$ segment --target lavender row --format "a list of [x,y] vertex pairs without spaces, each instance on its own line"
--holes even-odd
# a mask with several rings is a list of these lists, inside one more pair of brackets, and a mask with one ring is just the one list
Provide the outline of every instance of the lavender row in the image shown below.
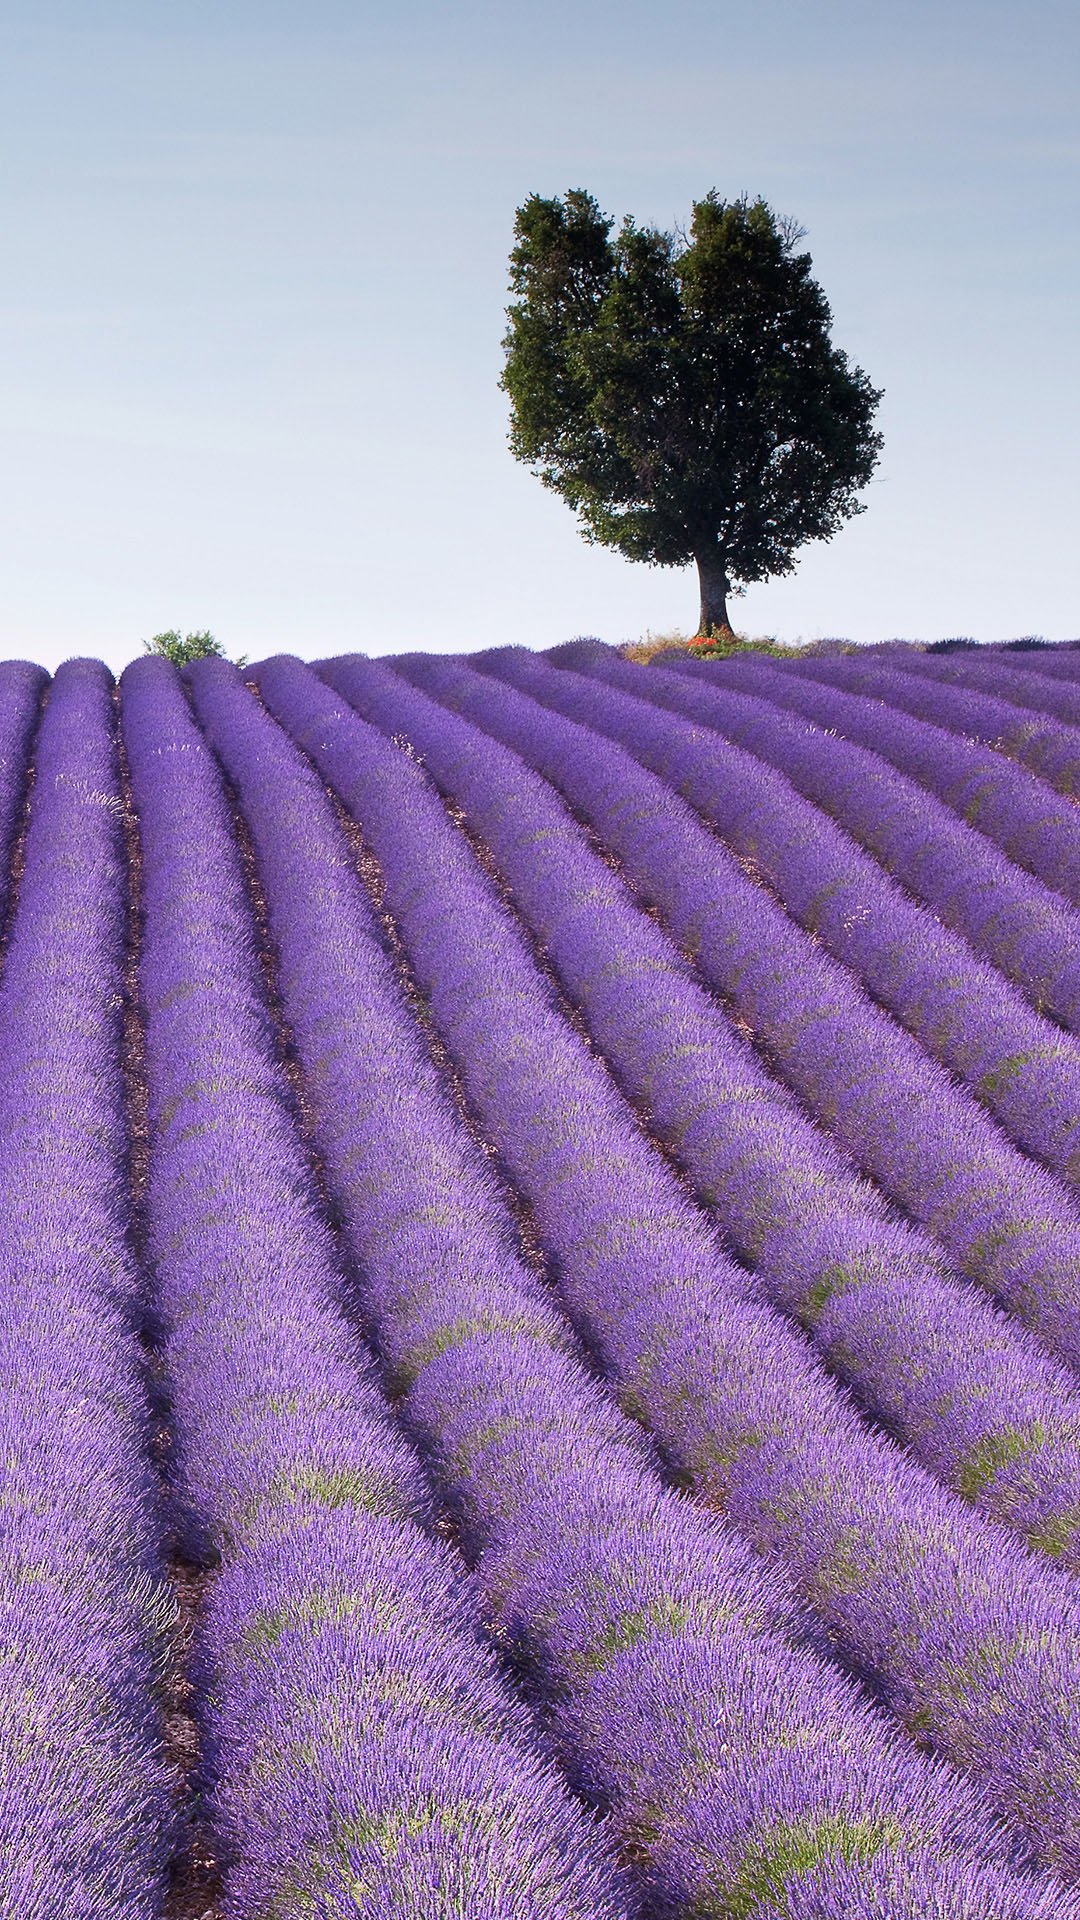
[[178,678],[165,662],[143,661],[123,676],[124,721],[143,852],[144,938],[141,971],[150,1094],[149,1232],[166,1319],[183,1503],[191,1516],[192,1550],[219,1563],[205,1596],[196,1663],[204,1745],[201,1772],[214,1846],[224,1862],[224,1913],[236,1917],[323,1909],[381,1916],[613,1916],[618,1910],[611,1876],[579,1810],[552,1776],[478,1626],[476,1597],[447,1547],[431,1536],[431,1504],[418,1460],[393,1421],[372,1362],[345,1320],[346,1285],[320,1214],[259,982],[257,944],[229,807],[214,759],[193,720]]
[[[435,1021],[488,1134],[529,1204],[565,1304],[627,1404],[655,1431],[671,1464],[798,1585],[845,1659],[871,1679],[904,1722],[917,1722],[942,1753],[985,1777],[990,1796],[1048,1861],[1065,1866],[1074,1856],[1067,1774],[1033,1803],[1014,1783],[1018,1759],[1051,1738],[1063,1753],[1080,1735],[1058,1717],[1067,1672],[1080,1651],[1080,1615],[1072,1588],[950,1498],[886,1443],[867,1433],[793,1330],[760,1302],[639,1129],[604,1069],[562,1016],[520,933],[442,807],[404,756],[379,741],[295,665],[277,662],[256,671],[265,699],[309,745],[317,766],[353,811],[383,870],[385,894]],[[341,660],[323,671],[379,714],[386,670]],[[992,1644],[996,1706],[963,1673],[974,1644]],[[1043,1622],[1030,1643],[1005,1651],[1002,1627],[1033,1603]],[[382,722],[394,731],[401,713],[391,702]]]
[[0,1269],[4,1275],[0,1325],[0,1511],[4,1526],[0,1574],[0,1907],[9,1920],[41,1920],[59,1913],[77,1920],[149,1920],[160,1913],[174,1832],[171,1777],[164,1760],[161,1680],[172,1611],[162,1569],[163,1517],[150,1461],[151,1399],[137,1331],[144,1303],[126,1232],[127,1123],[121,1067],[128,879],[110,680],[98,663],[73,661],[60,669],[50,687],[38,738],[25,861],[0,993]]
[[1080,905],[1080,821],[1071,802],[1055,794],[1042,780],[1004,755],[876,700],[820,683],[762,656],[746,653],[732,658],[712,672],[738,689],[754,692],[875,753],[925,788],[974,829],[1075,906]]
[[[591,647],[560,656],[608,683],[691,723],[670,740],[669,773],[673,784],[696,799],[703,794],[712,820],[780,898],[790,914],[811,932],[925,1048],[963,1081],[1017,1143],[1070,1183],[1080,1182],[1080,1046],[1033,1010],[1014,986],[892,880],[843,828],[854,821],[880,823],[882,810],[871,799],[876,766],[866,754],[759,700],[656,668],[644,673],[605,648]],[[889,792],[893,850],[917,856],[927,830],[937,834],[924,874],[937,913],[965,870],[964,850],[951,849],[936,822],[921,825],[914,843],[903,813],[905,794]],[[1069,952],[1076,935],[1065,927],[1043,940],[1042,969],[1064,968],[1063,996],[1074,1018],[1080,1003],[1080,976]],[[1000,953],[1018,933],[1016,913],[994,944]],[[999,917],[1006,918],[1007,894],[998,872]],[[879,761],[879,783],[887,787],[890,777]]]
[[[709,775],[710,735],[586,675],[556,669],[519,650],[502,650],[477,662],[559,712],[631,750],[620,758],[624,791],[643,796],[637,813],[613,808],[606,835],[648,900],[767,1051],[774,1066],[878,1185],[935,1235],[960,1269],[1036,1330],[1050,1347],[1074,1366],[1080,1365],[1080,1230],[1074,1208],[1059,1183],[1013,1148],[975,1101],[861,990],[854,977],[794,923],[675,792],[665,776],[691,787],[695,808],[734,832],[740,828],[740,795]],[[700,741],[699,779],[686,775],[687,750]]]
[[1080,679],[1080,650],[1075,642],[1051,644],[1045,647],[1011,651],[1007,663],[1015,670],[1056,681],[1075,682]]
[[896,662],[901,669],[935,682],[939,681],[1008,702],[1017,707],[1030,709],[1071,727],[1080,726],[1080,688],[1067,680],[1051,679],[1018,670],[1008,656],[999,653],[971,656],[964,652],[948,655],[931,655],[907,649],[897,651]]
[[38,720],[48,676],[42,669],[20,661],[0,663],[0,927],[4,925],[11,878],[11,856],[26,792],[31,744]]
[[[1020,995],[1072,1031],[1080,1030],[1080,919],[1059,897],[1015,867],[994,845],[877,755],[777,706],[744,675],[735,680],[702,662],[686,659],[673,671],[653,669],[647,678],[650,697],[710,726],[782,773],[801,795],[829,816],[917,899],[1013,983],[1012,992],[986,966],[971,967],[971,950],[920,917],[913,922],[907,902],[879,884],[841,839],[836,908],[846,899],[839,928],[857,913],[861,923],[844,942],[874,994],[977,1089],[996,1080],[994,1060],[1020,1053],[1028,1055],[1029,1095],[1041,1120],[1054,1111],[1077,1114],[1080,1052],[1072,1042],[1055,1052],[1059,1040],[1048,1023],[1029,1019]],[[901,962],[886,929],[918,926],[918,953]],[[1057,1153],[1060,1170],[1071,1179],[1080,1163],[1080,1142],[1074,1167],[1071,1150]],[[867,944],[859,901],[875,912],[875,938]],[[849,958],[818,922],[824,938],[839,958]],[[1026,1134],[1032,1134],[1028,1101],[1020,1107]],[[1038,1153],[1041,1126],[1027,1144]],[[1009,1125],[1008,1108],[998,1115]]]
[[[848,1682],[799,1644],[786,1588],[713,1518],[662,1489],[641,1436],[582,1368],[574,1342],[540,1278],[520,1261],[484,1155],[465,1128],[416,1027],[320,782],[225,669],[208,664],[191,675],[200,714],[236,783],[262,873],[287,1010],[326,1169],[385,1361],[402,1390],[401,1414],[424,1439],[505,1642],[515,1651],[556,1751],[580,1791],[605,1808],[650,1902],[665,1912],[783,1913],[807,1920],[851,1873],[844,1860],[867,1861],[865,1891],[893,1871],[958,1920],[969,1890],[1006,1912],[1053,1913],[1060,1890],[1040,1889],[972,1857],[1002,1847],[960,1782],[905,1751]],[[398,769],[407,806],[426,783],[409,757],[380,744],[373,805],[395,805]],[[319,737],[345,709],[297,667],[262,671],[263,689],[314,694]],[[900,1920],[911,1907],[884,1891],[877,1912]]]
[[889,705],[1009,755],[1060,792],[1071,797],[1080,794],[1080,730],[1020,709],[993,695],[923,679],[894,665],[894,654],[864,660],[856,655],[811,657],[795,663],[792,670],[847,690],[881,699]]
[[[343,685],[364,692],[363,710],[408,737],[494,856],[520,910],[628,1095],[643,1109],[736,1250],[758,1273],[770,1299],[810,1331],[821,1356],[861,1400],[933,1473],[981,1509],[1080,1571],[1080,1400],[1075,1381],[1023,1330],[1007,1322],[975,1289],[952,1278],[925,1237],[883,1217],[880,1198],[760,1064],[660,928],[639,907],[547,785],[524,771],[521,759],[571,794],[601,832],[619,793],[619,751],[461,663],[427,655],[397,661],[397,671],[445,705],[437,709],[353,667]],[[448,715],[444,707],[467,716],[514,753]]]

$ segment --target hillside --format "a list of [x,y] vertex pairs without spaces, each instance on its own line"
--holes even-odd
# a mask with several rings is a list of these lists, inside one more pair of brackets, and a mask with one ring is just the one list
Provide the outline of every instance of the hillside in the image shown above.
[[0,1226],[3,1248],[0,1636],[0,1911],[6,1920],[376,1920],[1080,1920],[1080,650],[664,655],[642,665],[587,640],[556,649],[385,660],[134,662],[116,685],[100,663],[0,664]]

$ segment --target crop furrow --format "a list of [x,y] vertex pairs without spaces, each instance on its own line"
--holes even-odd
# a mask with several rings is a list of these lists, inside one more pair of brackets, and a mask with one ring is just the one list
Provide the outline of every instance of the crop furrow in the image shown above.
[[255,925],[227,795],[175,674],[162,662],[138,662],[123,677],[124,720],[143,852],[144,928],[141,969],[150,1100],[148,1231],[167,1328],[178,1487],[197,1553],[217,1564],[202,1597],[192,1674],[204,1745],[199,1772],[221,1866],[226,1916],[349,1913],[410,1920],[418,1913],[452,1916],[551,1916],[553,1920],[614,1920],[621,1907],[601,1844],[539,1753],[524,1716],[478,1628],[475,1592],[448,1547],[434,1536],[427,1484],[343,1311],[348,1286],[322,1218],[259,972]]
[[122,1069],[127,877],[110,679],[100,664],[78,661],[62,666],[51,685],[38,735],[24,862],[0,990],[0,1199],[4,1309],[0,1348],[0,1512],[4,1537],[0,1581],[0,1904],[8,1920],[137,1920],[159,1916],[174,1842],[173,1781],[165,1762],[162,1689],[173,1606],[164,1576],[159,1487],[151,1463],[151,1412],[147,1372],[137,1333],[145,1310],[127,1233],[127,1127]]
[[[1062,1835],[1077,1822],[1065,1753],[1080,1736],[1059,1717],[1080,1618],[1071,1589],[1012,1542],[963,1509],[891,1446],[868,1432],[820,1371],[799,1336],[754,1298],[645,1140],[607,1076],[554,1008],[521,937],[417,769],[294,663],[272,661],[255,672],[263,698],[294,731],[353,812],[384,868],[389,906],[474,1103],[530,1200],[572,1318],[586,1327],[624,1399],[658,1435],[671,1461],[755,1543],[791,1573],[849,1662],[875,1681],[899,1717],[960,1764],[972,1768],[1047,1859],[1063,1864]],[[1016,1780],[1018,1754],[1050,1744],[1064,1765],[1052,1788],[1044,1774],[1032,1800]],[[1031,1605],[1044,1623],[1021,1637],[1002,1630]],[[1054,1822],[1038,1837],[1052,1800]]]
[[1029,710],[1025,712],[1002,698],[941,682],[931,682],[901,668],[899,656],[890,655],[866,660],[851,655],[814,657],[797,663],[795,670],[848,691],[871,695],[894,707],[1006,754],[1068,797],[1080,795],[1080,730]]
[[1080,653],[1076,641],[1030,648],[1010,650],[1008,664],[1013,670],[1037,676],[1074,683],[1080,680]]
[[[747,688],[878,755],[936,797],[956,815],[1074,907],[1080,906],[1080,816],[1070,801],[1058,795],[1030,771],[1004,755],[876,700],[812,680],[775,661],[747,653],[725,663],[721,677],[738,689]],[[974,878],[986,870],[981,859],[974,860]],[[1047,992],[1037,976],[1036,995]]]
[[[1027,1148],[1075,1179],[1068,1129],[1049,1134],[1047,1116],[1071,1112],[1080,1123],[1080,1050],[1074,1042],[1054,1053],[1060,1039],[1048,1022],[1033,1020],[1020,996],[1073,1032],[1080,1031],[1080,919],[1062,900],[1022,872],[983,836],[871,752],[760,697],[745,676],[736,681],[689,659],[677,673],[652,668],[643,685],[662,685],[661,703],[719,732],[783,774],[804,799],[820,809],[962,941],[911,912],[907,897],[881,882],[839,839],[828,921],[839,933],[829,939],[823,918],[814,923],[833,951],[855,968],[873,994],[976,1090],[996,1084],[996,1062],[1003,1056],[1027,1056],[1030,1063],[1008,1082],[1020,1119],[992,1091],[982,1097]],[[874,917],[875,937],[869,940],[845,933],[862,903]],[[891,956],[901,947],[906,933],[917,939],[918,951],[899,964]],[[972,948],[1014,984],[1011,990],[972,955]],[[666,694],[677,685],[684,691],[677,703]]]
[[899,667],[927,680],[944,683],[1007,702],[1014,707],[1031,709],[1069,727],[1080,726],[1080,688],[1066,680],[1055,680],[1017,670],[1012,660],[1001,654],[980,654],[971,659],[964,650],[942,655],[924,653],[915,649],[904,649],[895,655]]
[[[865,1883],[893,1868],[921,1876],[946,1915],[960,1914],[942,1850],[966,1831],[971,1848],[996,1845],[959,1781],[903,1748],[847,1681],[794,1640],[785,1588],[710,1516],[662,1488],[628,1425],[580,1367],[570,1335],[513,1249],[513,1235],[479,1153],[454,1113],[406,1004],[321,782],[225,667],[206,662],[190,675],[198,713],[237,788],[260,864],[286,1009],[302,1062],[326,1165],[403,1416],[426,1441],[505,1642],[514,1649],[574,1784],[606,1808],[657,1913],[765,1914],[780,1905],[795,1919],[819,1911],[821,1881],[844,1875],[844,1853],[876,1859]],[[411,810],[425,778],[405,753],[379,746],[402,791],[375,783],[372,806]],[[1017,1881],[990,1887],[1005,1870],[969,1862],[971,1875],[1003,1909],[1067,1896]],[[470,908],[459,928],[436,906],[445,963],[456,969]],[[396,921],[402,880],[369,832]],[[898,1916],[910,1911],[888,1894],[879,1912]]]
[[[979,1294],[945,1271],[934,1249],[916,1232],[883,1219],[880,1198],[757,1061],[667,938],[599,858],[549,786],[525,772],[522,762],[578,793],[616,792],[617,776],[602,767],[606,747],[507,687],[454,662],[418,655],[398,662],[396,671],[444,703],[443,710],[396,689],[386,674],[354,662],[323,673],[376,724],[408,735],[441,788],[467,809],[467,822],[486,839],[520,912],[587,1021],[624,1090],[689,1177],[731,1244],[759,1275],[769,1298],[809,1330],[823,1358],[868,1409],[947,1485],[1075,1570],[1080,1569],[1080,1395],[1071,1376]],[[513,756],[445,712],[448,706],[515,750]]]
[[1052,1349],[1074,1366],[1080,1365],[1080,1222],[1063,1186],[1013,1147],[977,1103],[864,993],[851,975],[788,917],[766,889],[749,878],[696,808],[727,818],[740,807],[740,795],[709,779],[707,761],[690,809],[664,777],[684,754],[690,726],[587,675],[558,670],[517,649],[480,657],[479,664],[629,751],[618,758],[622,800],[612,806],[605,836],[627,862],[645,897],[660,907],[683,948],[693,952],[705,977],[731,1000],[777,1068],[882,1190],[935,1235],[960,1269],[1036,1330]]
[[[1080,1045],[1035,1012],[1001,973],[915,901],[818,805],[826,788],[831,805],[854,777],[865,797],[874,768],[844,771],[837,763],[856,750],[750,697],[727,694],[660,669],[642,672],[605,649],[581,646],[559,659],[674,717],[676,726],[662,734],[671,785],[699,806],[741,857],[751,862],[785,907],[925,1049],[958,1077],[1020,1147],[1074,1187],[1080,1182]],[[936,866],[944,866],[948,850],[944,836],[935,848]],[[1058,942],[1058,958],[1068,964],[1070,943],[1067,933]],[[1076,974],[1070,997],[1076,1013]]]
[[6,950],[22,872],[33,779],[32,745],[47,694],[48,676],[43,670],[23,662],[0,663],[0,967]]
[[175,1433],[160,1307],[145,1240],[149,1150],[149,1099],[144,1028],[139,989],[143,910],[142,861],[122,719],[121,689],[114,685],[111,691],[127,881],[127,907],[120,1056],[126,1109],[127,1161],[125,1176],[128,1244],[136,1267],[148,1282],[138,1304],[137,1329],[149,1382],[151,1458],[157,1474],[161,1495],[166,1575],[173,1605],[163,1651],[164,1758],[174,1782],[177,1819],[162,1920],[218,1920],[220,1886],[214,1849],[202,1818],[197,1785],[201,1744],[199,1723],[192,1709],[191,1654],[207,1571],[206,1557],[195,1550],[178,1508],[174,1463]]

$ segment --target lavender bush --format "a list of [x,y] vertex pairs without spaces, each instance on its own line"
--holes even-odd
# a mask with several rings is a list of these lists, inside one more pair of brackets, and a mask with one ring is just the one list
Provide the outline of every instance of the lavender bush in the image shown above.
[[1080,677],[1080,646],[1075,640],[1070,642],[1054,643],[1036,651],[1010,655],[1007,665],[1023,670],[1033,670],[1051,679],[1075,683]]
[[914,673],[1005,701],[1021,709],[1028,708],[1074,728],[1080,723],[1080,689],[1069,676],[1046,677],[1023,671],[1023,656],[1007,653],[979,651],[973,658],[943,659],[916,653],[902,663]]
[[[581,1366],[575,1341],[547,1299],[544,1281],[521,1265],[480,1148],[467,1133],[415,1028],[321,785],[229,673],[201,667],[191,674],[198,711],[237,786],[262,872],[283,990],[325,1163],[387,1367],[403,1388],[402,1415],[424,1442],[507,1644],[514,1647],[555,1751],[579,1790],[605,1808],[652,1901],[664,1912],[745,1911],[784,1888],[790,1914],[802,1911],[792,1883],[799,1872],[885,1851],[936,1885],[943,1846],[994,1854],[1002,1845],[956,1779],[904,1750],[850,1685],[806,1648],[785,1591],[715,1519],[664,1491],[642,1443]],[[378,749],[409,795],[427,788],[410,758],[387,745]],[[1015,1881],[1012,1898],[1044,1912],[1050,1891]],[[288,691],[299,668],[259,669],[264,695],[282,675]],[[968,1859],[963,1872],[981,1886],[984,1867]],[[301,673],[324,706],[332,697]],[[373,805],[392,798],[380,782]]]
[[[962,1272],[978,1281],[1074,1366],[1080,1364],[1080,1236],[1075,1208],[1061,1185],[1011,1146],[976,1103],[858,988],[856,980],[789,919],[751,870],[747,872],[662,778],[674,761],[682,768],[687,744],[698,737],[690,726],[585,674],[558,670],[516,649],[478,660],[487,669],[534,693],[546,704],[629,747],[660,780],[649,780],[626,755],[620,763],[624,791],[613,809],[608,836],[649,903],[658,909],[711,984],[725,994],[787,1080],[875,1181],[940,1240]],[[710,735],[699,729],[704,755],[694,800],[738,821],[739,798],[709,773]]]
[[15,1920],[787,1920],[1080,1920],[1080,1217],[1070,1134],[1080,1120],[1076,1013],[1078,682],[1042,650],[632,666],[594,644],[536,656],[265,662],[246,681],[225,660],[136,662],[117,691],[100,664],[0,665],[0,1909]]
[[479,1628],[477,1599],[447,1546],[430,1535],[433,1516],[425,1480],[343,1311],[347,1289],[312,1186],[261,986],[253,918],[222,780],[170,665],[147,659],[128,668],[123,683],[125,729],[143,853],[144,936],[141,973],[150,1093],[149,1227],[163,1310],[177,1434],[179,1492],[190,1516],[194,1549],[217,1562],[202,1606],[195,1672],[204,1746],[199,1774],[224,1872],[224,1913],[239,1916],[347,1910],[357,1914],[612,1920],[621,1909],[599,1844],[544,1760]]
[[[1038,777],[1004,755],[873,699],[810,680],[807,676],[756,655],[745,654],[725,662],[722,679],[794,711],[879,756],[934,795],[965,822],[994,843],[1014,863],[1032,873],[1076,907],[1080,904],[1080,825],[1071,801],[1055,794]],[[977,854],[971,859],[976,887],[985,863]]]
[[[139,1333],[145,1302],[128,1240],[126,1193],[128,1129],[122,1069],[127,877],[111,683],[100,664],[73,660],[60,669],[50,687],[37,741],[25,860],[0,988],[0,1202],[4,1310],[0,1322],[0,1908],[10,1920],[149,1920],[160,1913],[174,1830],[171,1775],[165,1761],[161,1690],[172,1611],[163,1566],[164,1522],[150,1459],[152,1409]],[[41,677],[16,673],[15,724],[5,719],[6,740],[25,745]],[[19,746],[3,771],[19,783]]]
[[[714,1212],[722,1232],[760,1276],[769,1298],[807,1326],[822,1356],[867,1406],[948,1486],[1080,1571],[1080,1400],[1074,1378],[975,1291],[946,1271],[931,1241],[884,1216],[879,1196],[761,1065],[667,937],[638,905],[549,788],[483,734],[353,662],[332,670],[343,689],[353,686],[367,715],[408,738],[495,860],[514,900],[620,1082]],[[619,751],[579,730],[514,691],[455,662],[416,655],[396,662],[397,671],[509,745],[575,799],[601,835],[609,817],[593,796],[620,792]]]
[[[677,673],[659,671],[662,704],[675,677],[690,689],[672,708],[709,725],[783,774],[801,795],[825,812],[942,922],[1005,974],[1035,1006],[1072,1031],[1080,1030],[1080,918],[1047,889],[1023,874],[981,835],[912,782],[883,763],[881,757],[757,697],[743,675],[733,682],[702,663],[687,660]],[[962,1036],[949,1061],[958,1072],[982,1027],[982,1051],[1052,1053],[1058,1038],[1046,1024],[1026,1031],[1023,1010],[984,967],[972,971],[969,953],[939,930],[918,916],[919,951],[898,980],[896,966],[886,970],[877,951],[864,974],[876,995],[916,1032],[927,1022],[929,1050],[940,1051],[942,993],[966,995],[956,1026]],[[904,922],[906,902],[877,889],[872,871],[838,862],[836,872],[859,890],[882,927]],[[1036,1068],[1035,1099],[1040,1108],[1077,1107],[1069,1082],[1080,1069],[1080,1053],[1071,1045],[1055,1061],[1063,1082],[1058,1094]],[[987,1083],[977,1064],[967,1073],[978,1091]],[[1028,1150],[1041,1151],[1033,1138]]]
[[12,855],[30,769],[30,751],[48,678],[42,669],[22,661],[0,663],[0,927],[3,926],[8,906]]
[[[904,670],[907,660],[898,652],[873,660],[854,655],[839,657],[809,657],[796,663],[796,671],[848,691],[872,695],[906,712],[1005,753],[1070,798],[1080,794],[1080,729],[1015,706],[1007,699]],[[921,661],[933,657],[916,655]]]
[[[850,813],[863,807],[873,768],[847,761],[856,750],[750,697],[726,692],[659,669],[643,676],[604,649],[576,649],[566,656],[613,685],[727,737],[710,739],[686,727],[662,734],[669,779],[695,801],[805,927],[949,1068],[963,1080],[1020,1145],[1074,1185],[1080,1181],[1080,1046],[1034,1012],[1000,974],[894,884],[813,801]],[[1036,969],[1035,988],[1064,968],[1060,994],[1075,1018],[1078,1002],[1075,948],[1069,929],[1049,930],[1036,957],[1025,948],[1024,963]],[[1002,938],[987,943],[1006,950],[1018,927],[1006,894],[997,908]],[[935,876],[949,851],[945,836],[935,843],[927,871]],[[904,825],[900,802],[891,815],[897,839]],[[958,856],[954,877],[962,884],[964,861]],[[904,848],[918,858],[918,845],[905,838]]]
[[[384,875],[385,903],[404,940],[435,1020],[490,1136],[527,1198],[569,1309],[630,1406],[661,1436],[667,1457],[750,1538],[787,1568],[850,1662],[872,1677],[900,1719],[920,1726],[942,1753],[980,1774],[993,1801],[1051,1864],[1066,1865],[1071,1733],[1059,1712],[1079,1619],[1070,1587],[958,1506],[885,1444],[870,1437],[820,1373],[798,1337],[752,1298],[629,1115],[607,1076],[559,1013],[517,930],[413,762],[362,725],[296,665],[282,662],[255,670],[264,697],[310,747],[318,767],[353,809]],[[1046,1743],[1065,1763],[1053,1788],[1043,1776],[1033,1802],[1017,1778],[1016,1755]],[[991,1623],[986,1606],[1011,1619],[1021,1598],[1044,1619],[1020,1648]],[[1054,1802],[1051,1849],[1037,1831]],[[355,685],[350,663],[337,663],[332,674]],[[983,1659],[994,1666],[993,1695],[984,1686]]]

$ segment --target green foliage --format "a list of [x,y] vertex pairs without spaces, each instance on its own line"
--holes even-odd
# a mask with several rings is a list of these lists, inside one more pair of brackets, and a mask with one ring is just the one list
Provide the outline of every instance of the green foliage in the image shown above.
[[678,1634],[686,1627],[691,1617],[690,1607],[661,1593],[647,1606],[624,1611],[615,1615],[584,1651],[574,1656],[574,1665],[584,1674],[600,1673],[620,1653],[653,1635],[663,1633]]
[[748,1920],[766,1904],[773,1911],[789,1912],[786,1885],[823,1863],[838,1860],[851,1864],[868,1862],[885,1847],[896,1848],[906,1836],[897,1821],[889,1816],[854,1821],[841,1814],[828,1814],[818,1819],[778,1821],[771,1829],[764,1824],[734,1873],[711,1898],[707,1893],[695,1902],[692,1910],[696,1920]]
[[1071,1545],[1080,1529],[1080,1504],[1063,1513],[1050,1516],[1041,1526],[1034,1529],[1028,1536],[1031,1544],[1037,1551],[1044,1552],[1055,1558],[1060,1558]]
[[865,510],[855,496],[873,472],[883,442],[871,424],[881,394],[830,340],[831,311],[796,243],[804,236],[760,199],[722,202],[714,192],[694,204],[689,235],[666,234],[625,219],[617,234],[590,194],[575,189],[559,200],[533,195],[517,210],[502,387],[511,400],[510,448],[578,513],[585,538],[639,560],[676,567],[695,559],[728,586],[790,572],[801,543],[830,537],[847,518]]
[[1034,1421],[1025,1429],[1007,1425],[985,1436],[971,1448],[959,1464],[957,1484],[961,1497],[972,1502],[987,1484],[1000,1472],[1028,1454],[1045,1446],[1052,1436],[1042,1422]]
[[[175,666],[182,667],[193,661],[210,656],[226,658],[225,649],[208,630],[198,630],[182,635],[177,629],[163,631],[142,644],[146,653],[162,656]],[[241,668],[247,664],[246,656],[240,656],[234,664]]]

